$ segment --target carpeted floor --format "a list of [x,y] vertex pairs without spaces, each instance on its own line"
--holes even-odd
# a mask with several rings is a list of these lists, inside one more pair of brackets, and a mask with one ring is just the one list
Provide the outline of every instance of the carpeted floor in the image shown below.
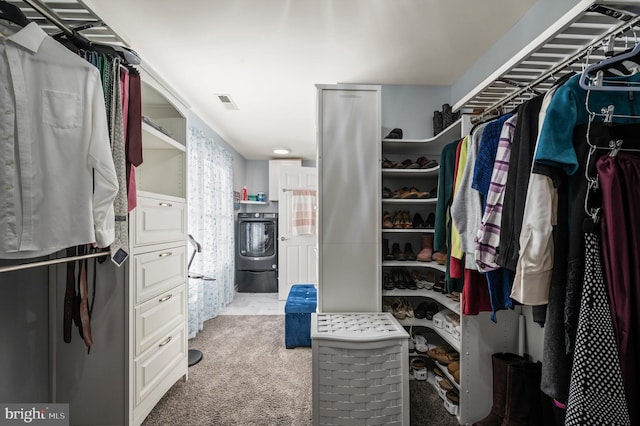
[[[188,343],[190,347],[199,349],[204,353],[203,361],[189,369],[189,381],[178,381],[161,400],[145,420],[142,426],[229,426],[233,425],[250,426],[306,426],[312,424],[312,368],[310,348],[285,349],[284,344],[284,315],[262,316],[219,316],[205,323],[204,330]],[[455,418],[447,413],[433,387],[425,382],[411,381],[411,425],[416,426],[440,426],[457,425]]]

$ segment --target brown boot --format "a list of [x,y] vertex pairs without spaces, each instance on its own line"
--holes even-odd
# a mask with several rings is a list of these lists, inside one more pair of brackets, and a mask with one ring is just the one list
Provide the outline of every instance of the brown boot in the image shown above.
[[517,355],[509,353],[497,353],[492,356],[493,378],[493,404],[490,413],[480,421],[473,423],[473,426],[501,426],[505,415],[507,392],[507,374],[508,366],[512,364],[520,364],[524,363],[524,359]]
[[542,421],[542,408],[540,394],[541,368],[541,363],[528,363],[523,363],[509,364],[507,371],[507,395],[504,419],[501,426],[521,426],[540,425]]
[[428,262],[431,261],[432,256],[433,252],[433,245],[434,235],[432,234],[422,235],[422,250],[418,253],[417,258],[418,261]]

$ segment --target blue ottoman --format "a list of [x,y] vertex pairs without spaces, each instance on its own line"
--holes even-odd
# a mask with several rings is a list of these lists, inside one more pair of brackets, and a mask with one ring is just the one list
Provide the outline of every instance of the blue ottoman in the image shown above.
[[311,347],[310,328],[311,330],[311,313],[316,312],[317,302],[317,291],[314,285],[310,284],[296,284],[291,287],[285,306],[285,348],[304,347]]

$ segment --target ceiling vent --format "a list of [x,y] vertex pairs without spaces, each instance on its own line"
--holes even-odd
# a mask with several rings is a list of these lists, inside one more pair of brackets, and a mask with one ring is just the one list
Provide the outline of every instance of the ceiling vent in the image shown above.
[[239,110],[238,106],[235,103],[231,97],[227,94],[218,94],[214,95],[216,96],[225,108],[225,109],[230,110]]

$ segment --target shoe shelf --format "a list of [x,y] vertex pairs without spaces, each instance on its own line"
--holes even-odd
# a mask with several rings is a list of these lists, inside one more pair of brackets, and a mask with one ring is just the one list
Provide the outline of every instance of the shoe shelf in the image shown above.
[[462,122],[462,117],[450,125],[437,135],[433,137],[424,139],[382,139],[383,150],[386,152],[391,148],[407,149],[406,148],[416,144],[424,144],[442,142],[440,141],[450,142],[456,138],[460,138]]
[[437,198],[417,199],[401,199],[385,198],[381,200],[383,204],[391,204],[404,205],[408,204],[412,205],[429,204],[437,204]]
[[437,270],[441,272],[446,272],[446,266],[438,264],[438,263],[433,261],[429,262],[415,261],[399,261],[383,261],[382,264],[383,267],[424,267],[431,268]]
[[454,349],[459,352],[461,351],[461,342],[453,337],[450,333],[447,332],[443,329],[435,326],[432,320],[423,319],[409,318],[410,319],[398,320],[401,325],[406,326],[420,326],[429,328],[435,331],[439,335]]
[[436,291],[423,289],[409,290],[411,289],[395,289],[391,290],[383,290],[383,297],[425,297],[434,300],[460,316],[460,302],[455,301],[444,294]]
[[400,229],[382,228],[382,232],[385,233],[418,233],[422,234],[429,233],[434,233],[435,231],[434,229],[430,229],[410,228]]
[[422,177],[433,176],[437,177],[439,173],[440,165],[432,168],[426,169],[407,169],[385,168],[382,169],[382,175],[386,177],[408,177],[412,178],[417,177]]

